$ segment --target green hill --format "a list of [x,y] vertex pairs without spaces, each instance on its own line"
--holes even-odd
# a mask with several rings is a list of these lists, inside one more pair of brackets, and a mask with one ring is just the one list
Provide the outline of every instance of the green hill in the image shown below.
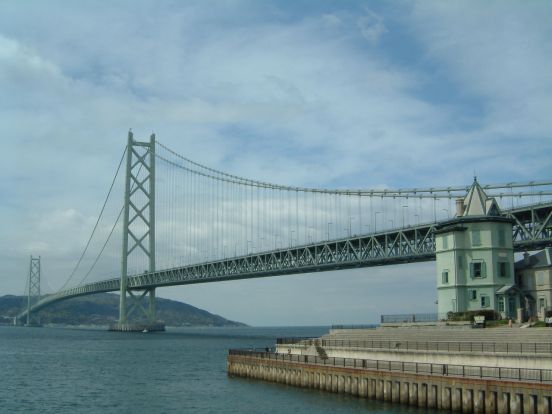
[[[108,325],[118,320],[119,295],[107,293],[95,294],[71,299],[58,303],[40,311],[39,315],[42,324],[78,325]],[[158,319],[164,321],[167,326],[245,326],[245,324],[228,320],[218,315],[213,314],[185,303],[157,297],[156,302]],[[11,320],[5,317],[13,317],[22,311],[26,305],[27,297],[7,295],[0,297],[0,324],[12,324]]]

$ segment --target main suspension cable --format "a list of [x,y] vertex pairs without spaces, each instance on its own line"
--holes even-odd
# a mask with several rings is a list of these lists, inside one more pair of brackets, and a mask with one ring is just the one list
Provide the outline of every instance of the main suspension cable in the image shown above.
[[105,199],[98,217],[88,240],[84,249],[71,273],[67,280],[59,290],[60,291],[64,289],[72,279],[79,267],[89,247],[93,237],[101,219],[109,198],[113,189],[114,185],[122,164],[125,155],[128,149],[125,147],[118,166],[114,176],[111,183],[109,190]]
[[83,284],[86,280],[95,267],[101,256],[111,237],[117,225],[124,210],[124,204],[122,208],[121,208],[117,217],[114,224],[111,229],[109,234],[100,251],[93,262],[90,268],[85,275],[79,282],[77,285],[79,286]]
[[[426,198],[431,199],[452,198],[461,195],[456,193],[463,193],[469,190],[471,186],[456,186],[428,188],[394,189],[328,189],[304,187],[288,186],[270,183],[246,178],[226,173],[206,166],[191,160],[179,154],[157,141],[157,145],[164,149],[179,159],[209,172],[199,171],[173,161],[155,152],[155,156],[172,165],[187,171],[192,172],[207,178],[213,179],[246,186],[263,188],[278,189],[290,191],[333,194],[351,196],[355,195],[372,197],[374,196],[396,198]],[[537,192],[533,190],[535,186],[552,186],[552,181],[532,181],[528,183],[512,182],[504,184],[495,184],[483,185],[480,187],[486,190],[499,189],[509,189],[510,193],[487,194],[490,196],[499,197],[516,197],[542,195],[552,195],[552,191],[549,190]],[[524,188],[531,187],[531,192],[522,192],[514,193],[510,191],[514,188]]]

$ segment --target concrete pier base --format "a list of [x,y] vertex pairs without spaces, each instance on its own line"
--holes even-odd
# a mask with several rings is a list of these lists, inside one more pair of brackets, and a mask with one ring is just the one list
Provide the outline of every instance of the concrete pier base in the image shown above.
[[497,413],[498,408],[497,393],[496,391],[491,391],[486,394],[488,395],[487,396],[485,402],[485,413],[490,413],[492,414]]
[[462,412],[466,414],[470,414],[473,413],[473,390],[469,389],[468,389],[463,392],[462,399]]
[[418,404],[418,384],[416,383],[411,383],[409,387],[410,390],[409,395],[409,399],[408,404],[413,406],[417,406]]
[[474,395],[473,408],[473,412],[476,414],[484,414],[485,412],[485,402],[486,400],[485,395],[485,391],[481,390],[480,389],[475,397]]
[[165,331],[165,324],[161,322],[157,322],[155,323],[128,323],[122,324],[116,323],[109,326],[108,331],[129,332],[161,332]]
[[462,389],[460,388],[456,388],[452,390],[451,391],[451,407],[452,411],[458,412],[462,411],[462,401],[463,403]]
[[427,406],[427,384],[423,383],[418,385],[418,391],[419,389],[418,398],[418,406],[422,408],[428,407]]

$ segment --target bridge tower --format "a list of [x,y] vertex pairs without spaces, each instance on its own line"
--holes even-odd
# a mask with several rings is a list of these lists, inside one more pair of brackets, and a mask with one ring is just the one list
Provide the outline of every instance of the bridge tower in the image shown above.
[[[128,133],[124,203],[122,255],[120,282],[120,311],[118,323],[111,326],[110,330],[122,331],[151,330],[164,330],[164,325],[156,322],[155,287],[137,290],[128,285],[128,267],[130,258],[140,256],[146,261],[147,266],[146,273],[153,273],[155,269],[155,134],[150,135],[150,142],[139,142],[134,140],[132,132]],[[147,306],[143,306],[143,300],[147,296],[149,300]],[[137,310],[140,315],[134,315],[130,323],[131,316]]]
[[29,272],[28,281],[27,304],[27,313],[26,326],[40,326],[40,321],[37,315],[31,315],[31,308],[36,301],[40,298],[41,261],[40,256],[36,258],[31,255],[30,260]]

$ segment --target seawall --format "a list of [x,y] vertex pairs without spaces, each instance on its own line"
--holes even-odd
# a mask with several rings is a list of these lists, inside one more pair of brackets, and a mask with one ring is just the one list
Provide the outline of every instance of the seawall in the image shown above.
[[[552,414],[552,381],[548,382],[549,378],[526,378],[526,372],[518,369],[511,372],[507,379],[498,379],[494,372],[501,376],[501,370],[489,372],[478,367],[467,371],[464,366],[461,371],[450,368],[446,365],[431,365],[429,372],[406,372],[403,365],[383,364],[373,367],[362,360],[352,360],[355,366],[348,366],[351,360],[343,359],[342,367],[340,362],[325,360],[315,357],[247,351],[230,351],[227,362],[228,375],[252,378],[295,386],[322,390],[414,406],[467,413],[504,414]],[[517,376],[521,380],[513,380]]]

